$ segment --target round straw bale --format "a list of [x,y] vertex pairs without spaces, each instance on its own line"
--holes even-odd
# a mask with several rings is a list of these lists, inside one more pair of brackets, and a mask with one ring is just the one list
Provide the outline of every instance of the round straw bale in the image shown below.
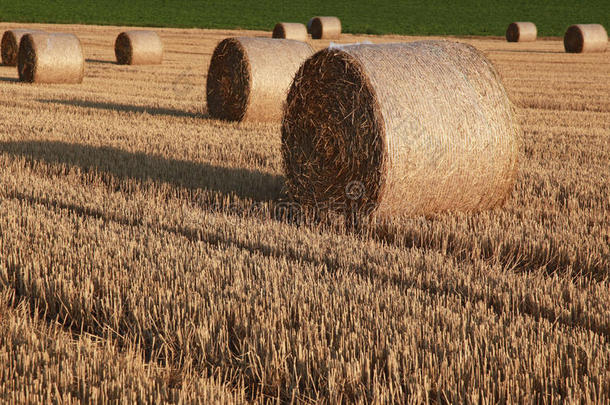
[[531,22],[512,22],[508,27],[506,33],[506,38],[508,42],[528,42],[535,41],[537,37],[537,28],[535,24]]
[[304,24],[298,23],[279,23],[275,25],[272,35],[273,38],[289,39],[301,41],[305,41],[308,39],[308,35],[307,30]]
[[39,30],[23,29],[14,29],[5,31],[2,37],[1,44],[1,48],[2,64],[9,66],[17,66],[17,58],[19,47],[20,41],[23,35],[30,33],[39,33],[44,32]]
[[521,130],[515,119],[511,103],[495,69],[485,56],[470,45],[445,41],[424,41],[411,43],[351,46],[340,49],[325,49],[310,57],[298,71],[287,97],[282,127],[282,151],[287,190],[294,200],[304,207],[386,218],[405,215],[428,215],[451,210],[475,211],[500,206],[510,194],[516,177]]
[[599,24],[577,24],[569,27],[564,36],[564,43],[565,51],[571,53],[600,52],[605,52],[608,41],[608,34],[603,26]]
[[19,79],[26,82],[45,83],[81,83],[84,76],[84,57],[80,40],[74,34],[56,33],[31,33],[23,35],[20,43],[18,57],[18,67]]
[[162,64],[163,56],[163,47],[160,36],[155,31],[141,30],[124,31],[118,35],[115,42],[115,53],[118,64],[129,65]]
[[301,64],[314,52],[310,45],[304,42],[285,39],[239,37],[237,38],[228,38],[220,42],[215,49],[210,64],[207,79],[207,101],[209,114],[213,117],[226,120],[239,121],[281,121],[283,104],[295,73]]
[[341,21],[336,17],[313,17],[310,21],[310,28],[309,30],[313,39],[338,39],[341,34]]

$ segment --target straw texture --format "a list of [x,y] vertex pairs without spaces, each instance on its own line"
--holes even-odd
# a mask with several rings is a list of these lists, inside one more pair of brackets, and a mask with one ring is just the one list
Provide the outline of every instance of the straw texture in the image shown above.
[[512,22],[508,27],[506,33],[506,38],[508,42],[528,42],[535,41],[537,37],[537,28],[535,24],[531,22]]
[[23,35],[20,44],[18,56],[18,72],[20,81],[38,83],[81,83],[84,76],[84,56],[80,41],[74,34],[54,33],[33,33]]
[[2,63],[7,66],[17,66],[17,59],[20,41],[23,35],[30,33],[40,33],[44,32],[40,30],[22,29],[12,29],[4,32],[1,42],[1,49]]
[[338,39],[341,34],[341,21],[336,17],[313,17],[310,21],[309,26],[309,30],[311,35],[313,39]]
[[282,127],[282,152],[288,192],[297,203],[316,209],[344,210],[385,218],[406,215],[429,215],[450,210],[476,211],[500,206],[510,194],[516,178],[521,131],[513,115],[512,106],[494,68],[484,55],[469,45],[444,41],[426,41],[412,43],[350,46],[343,49],[324,49],[307,60],[299,70],[288,95]]
[[579,24],[568,27],[564,36],[564,47],[566,52],[573,53],[605,52],[608,41],[608,36],[604,27],[599,24]]
[[275,25],[272,35],[273,38],[284,39],[289,39],[301,41],[306,41],[308,38],[308,34],[307,29],[304,24],[298,23],[279,23]]
[[226,120],[239,121],[281,121],[283,104],[295,73],[303,62],[313,54],[313,50],[308,43],[286,39],[239,37],[237,38],[228,38],[220,42],[215,49],[210,64],[207,79],[207,94],[208,112],[213,117]]
[[163,47],[162,42],[159,36],[155,31],[140,30],[124,31],[118,35],[115,42],[115,53],[118,64],[136,65],[155,64],[161,64],[163,57]]

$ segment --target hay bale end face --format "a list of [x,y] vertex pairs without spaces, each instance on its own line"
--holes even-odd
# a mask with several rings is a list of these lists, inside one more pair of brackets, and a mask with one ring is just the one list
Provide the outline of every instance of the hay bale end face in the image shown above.
[[306,41],[308,38],[308,34],[307,29],[304,24],[298,23],[279,23],[275,25],[272,35],[272,38],[283,39],[289,39],[301,41]]
[[304,42],[282,39],[241,37],[237,38],[228,38],[220,42],[215,49],[209,66],[206,89],[209,115],[215,118],[234,121],[280,121],[282,116],[282,107],[296,71],[305,60],[314,53],[310,45]]
[[537,36],[537,28],[535,24],[531,22],[512,22],[508,27],[506,33],[506,38],[508,42],[531,42],[536,40]]
[[337,39],[340,37],[342,28],[340,19],[336,17],[314,17],[310,20],[309,27],[309,31],[313,39]]
[[13,29],[5,31],[2,37],[1,44],[1,51],[2,61],[3,65],[10,66],[17,66],[17,59],[20,41],[23,35],[30,33],[40,33],[44,32],[40,30],[20,29]]
[[511,193],[516,178],[521,131],[513,113],[512,106],[494,68],[481,52],[468,45],[444,41],[425,41],[412,43],[349,46],[343,49],[325,49],[310,57],[298,71],[287,98],[282,127],[282,154],[288,192],[295,201],[308,209],[341,211],[384,218],[400,216],[429,215],[452,210],[475,211],[500,206]]
[[564,36],[564,47],[566,52],[571,53],[606,52],[608,40],[608,35],[604,27],[599,24],[579,24],[568,27]]
[[163,57],[163,47],[161,39],[155,31],[141,30],[124,31],[118,35],[115,42],[115,53],[118,64],[127,65],[136,65],[161,64]]
[[81,83],[84,76],[84,56],[80,41],[74,34],[54,33],[31,33],[23,36],[20,42],[18,57],[18,72],[20,81],[35,83]]

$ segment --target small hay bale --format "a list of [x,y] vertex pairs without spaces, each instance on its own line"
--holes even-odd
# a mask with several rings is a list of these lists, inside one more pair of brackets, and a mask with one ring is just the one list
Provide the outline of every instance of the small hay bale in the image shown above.
[[308,24],[309,26],[309,31],[313,39],[337,39],[340,37],[342,28],[341,25],[341,21],[336,17],[313,17]]
[[215,118],[234,121],[281,121],[283,104],[295,73],[303,62],[314,53],[310,45],[304,42],[285,39],[239,37],[225,39],[218,44],[214,51],[208,71],[206,91],[207,95],[208,113]]
[[2,61],[3,65],[10,66],[17,66],[17,59],[20,41],[23,35],[30,33],[40,33],[44,32],[40,30],[22,29],[13,29],[5,31],[2,37],[1,44],[1,51]]
[[18,72],[20,81],[35,83],[81,83],[84,76],[84,58],[83,51],[79,38],[72,34],[58,33],[31,33],[23,35],[20,43],[18,55]]
[[577,24],[569,27],[564,36],[564,43],[565,51],[569,53],[605,52],[608,41],[608,35],[604,27],[599,24]]
[[306,28],[304,24],[298,23],[279,23],[275,25],[272,35],[272,38],[285,39],[289,39],[301,41],[306,41],[308,38],[308,33]]
[[506,33],[506,38],[508,42],[531,42],[536,40],[537,36],[537,28],[535,24],[531,22],[512,22],[508,27]]
[[118,35],[115,42],[115,53],[118,64],[125,65],[136,65],[161,64],[163,57],[163,45],[160,37],[155,31],[141,30],[124,31]]
[[308,210],[328,210],[381,218],[400,216],[428,215],[451,210],[476,211],[500,206],[511,193],[516,178],[521,130],[514,116],[512,105],[495,69],[483,54],[470,45],[445,41],[425,41],[410,43],[352,46],[341,49],[324,49],[308,59],[297,72],[287,98],[282,126],[282,152],[287,190],[294,200]]

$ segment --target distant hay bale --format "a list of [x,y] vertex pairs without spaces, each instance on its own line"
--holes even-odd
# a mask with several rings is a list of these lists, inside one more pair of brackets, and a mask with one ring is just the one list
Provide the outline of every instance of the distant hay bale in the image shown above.
[[428,215],[451,210],[476,211],[500,206],[510,194],[516,178],[521,130],[513,114],[512,105],[495,69],[485,56],[470,45],[445,41],[425,41],[410,43],[348,46],[342,49],[324,49],[308,59],[298,71],[287,98],[282,127],[282,152],[287,190],[295,201],[305,207],[369,215],[384,218],[406,215]]
[[285,39],[239,37],[237,38],[228,38],[220,42],[215,49],[210,64],[207,79],[207,101],[209,114],[215,118],[236,121],[281,121],[283,103],[295,73],[303,62],[314,52],[310,45],[304,42]]
[[115,42],[115,53],[118,64],[127,65],[161,64],[163,57],[163,47],[161,39],[155,31],[141,30],[124,31],[118,35]]
[[43,83],[81,83],[84,76],[84,56],[80,41],[74,34],[56,33],[30,33],[22,36],[18,54],[18,67],[19,79],[24,82]]
[[289,39],[301,41],[306,41],[308,38],[308,34],[307,29],[304,24],[298,23],[279,23],[275,25],[272,35],[272,38],[285,39]]
[[605,52],[608,41],[608,35],[604,27],[599,24],[577,24],[569,27],[564,36],[564,43],[565,51],[571,53],[604,52]]
[[313,17],[308,24],[309,26],[309,31],[313,39],[337,39],[340,37],[342,28],[340,19],[336,17]]
[[506,33],[506,38],[508,42],[528,42],[535,41],[537,37],[537,28],[535,24],[531,22],[512,22],[508,27]]
[[2,37],[1,44],[1,51],[2,61],[3,65],[10,66],[17,66],[17,59],[20,41],[23,35],[30,33],[40,33],[44,32],[40,30],[22,29],[13,29],[5,31]]

